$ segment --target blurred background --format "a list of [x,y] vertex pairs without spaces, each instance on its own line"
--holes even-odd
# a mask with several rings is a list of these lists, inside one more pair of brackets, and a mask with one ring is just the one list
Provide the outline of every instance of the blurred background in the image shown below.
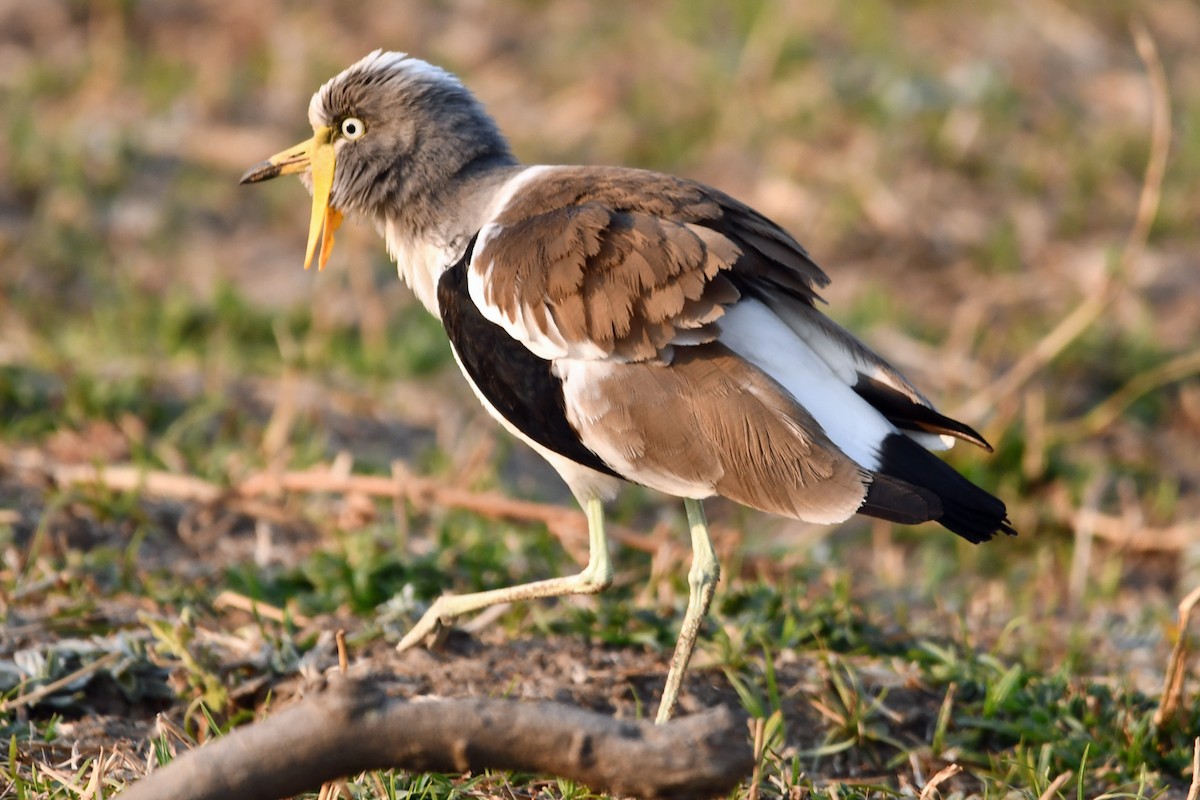
[[[524,162],[621,164],[663,170],[706,181],[752,204],[793,232],[831,276],[828,311],[895,363],[947,412],[977,426],[997,447],[994,456],[959,446],[949,460],[1006,501],[1021,537],[974,549],[932,528],[908,532],[857,520],[835,529],[784,522],[714,502],[711,514],[725,547],[740,551],[730,575],[779,576],[798,564],[827,583],[849,582],[855,602],[912,620],[957,618],[981,642],[1007,641],[1038,664],[1079,663],[1155,690],[1161,680],[1176,602],[1200,580],[1200,5],[1191,0],[1052,0],[784,2],[518,0],[437,2],[0,1],[0,538],[19,551],[37,531],[59,531],[60,490],[28,479],[30,465],[130,463],[231,485],[259,470],[310,467],[349,451],[357,471],[387,473],[393,458],[442,482],[560,504],[571,501],[553,474],[488,421],[457,374],[441,331],[401,285],[374,230],[347,223],[324,273],[301,270],[310,201],[297,180],[238,187],[243,169],[308,135],[307,100],[321,83],[375,47],[407,51],[459,74],[495,116]],[[674,524],[680,564],[686,560],[676,504],[634,489],[614,512],[618,520],[647,531]],[[94,509],[78,514],[121,527]],[[1014,618],[1029,632],[1012,637]]]

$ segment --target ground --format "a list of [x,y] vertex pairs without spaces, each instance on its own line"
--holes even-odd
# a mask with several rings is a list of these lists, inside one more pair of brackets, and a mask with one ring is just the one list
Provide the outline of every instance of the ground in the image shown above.
[[[442,331],[401,286],[373,230],[348,224],[324,273],[300,270],[309,199],[293,180],[238,188],[243,169],[307,135],[307,97],[322,81],[376,46],[407,50],[460,73],[531,163],[623,163],[701,178],[749,202],[793,231],[831,276],[828,311],[896,363],[946,411],[980,428],[997,452],[955,448],[951,463],[1006,500],[1020,536],[974,547],[931,525],[911,530],[857,519],[839,527],[804,526],[712,501],[708,505],[724,577],[682,700],[682,714],[725,703],[765,722],[760,767],[734,797],[1188,797],[1200,708],[1179,602],[1200,582],[1200,315],[1200,10],[1189,0],[1109,2],[855,3],[582,2],[233,4],[202,2],[0,4],[0,731],[10,743],[0,767],[0,797],[43,798],[108,794],[202,741],[289,704],[337,661],[334,632],[345,629],[351,670],[382,674],[397,695],[549,698],[626,718],[653,715],[686,595],[687,545],[680,503],[633,487],[612,506],[618,582],[602,597],[527,604],[466,621],[440,652],[395,653],[392,646],[435,596],[569,573],[587,559],[581,518],[555,474],[486,418],[455,371]],[[587,790],[543,775],[352,775],[342,789],[354,797],[589,797]],[[1183,691],[1174,707],[1163,693],[1172,657],[1183,667]],[[932,777],[952,763],[963,771],[936,784]]]

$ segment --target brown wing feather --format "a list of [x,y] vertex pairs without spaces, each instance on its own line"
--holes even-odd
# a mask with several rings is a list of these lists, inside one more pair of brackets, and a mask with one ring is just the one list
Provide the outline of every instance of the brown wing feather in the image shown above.
[[864,500],[868,479],[860,468],[831,443],[814,420],[774,380],[721,345],[715,342],[678,350],[670,366],[649,362],[591,366],[579,361],[563,370],[567,415],[585,445],[630,480],[677,494],[717,493],[757,509],[816,522],[840,522],[855,512]]
[[791,236],[749,207],[705,185],[653,172],[616,168],[555,168],[529,181],[494,219],[499,232],[489,237],[472,262],[476,270],[489,272],[486,300],[507,318],[537,325],[542,335],[552,326],[568,342],[587,342],[609,355],[628,361],[670,358],[669,348],[682,331],[690,331],[683,340],[691,345],[716,338],[715,323],[725,306],[741,296],[730,277],[769,282],[810,303],[828,279]]

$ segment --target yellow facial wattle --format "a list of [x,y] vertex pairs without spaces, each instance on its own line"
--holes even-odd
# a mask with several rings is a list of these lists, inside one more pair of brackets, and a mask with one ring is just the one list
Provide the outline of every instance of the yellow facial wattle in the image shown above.
[[274,155],[253,167],[242,176],[241,183],[253,183],[286,174],[293,174],[311,170],[312,182],[312,210],[304,266],[308,270],[316,254],[318,270],[323,269],[332,251],[335,233],[343,219],[343,214],[330,204],[335,172],[335,153],[332,127],[321,127],[316,129],[312,138]]
[[335,152],[331,141],[320,142],[314,137],[310,161],[312,180],[312,211],[304,267],[308,269],[317,250],[319,241],[318,271],[323,269],[332,250],[335,232],[340,225],[343,217],[341,213],[329,204],[335,172]]

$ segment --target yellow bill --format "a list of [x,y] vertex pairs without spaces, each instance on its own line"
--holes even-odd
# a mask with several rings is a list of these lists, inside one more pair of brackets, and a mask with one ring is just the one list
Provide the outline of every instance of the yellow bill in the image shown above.
[[243,175],[240,182],[244,184],[271,179],[281,175],[299,173],[311,169],[312,183],[312,211],[304,267],[309,269],[315,254],[319,270],[323,269],[332,251],[335,233],[343,219],[342,213],[329,204],[335,172],[335,153],[333,143],[333,127],[322,127],[317,129],[311,139],[274,155],[253,167]]

